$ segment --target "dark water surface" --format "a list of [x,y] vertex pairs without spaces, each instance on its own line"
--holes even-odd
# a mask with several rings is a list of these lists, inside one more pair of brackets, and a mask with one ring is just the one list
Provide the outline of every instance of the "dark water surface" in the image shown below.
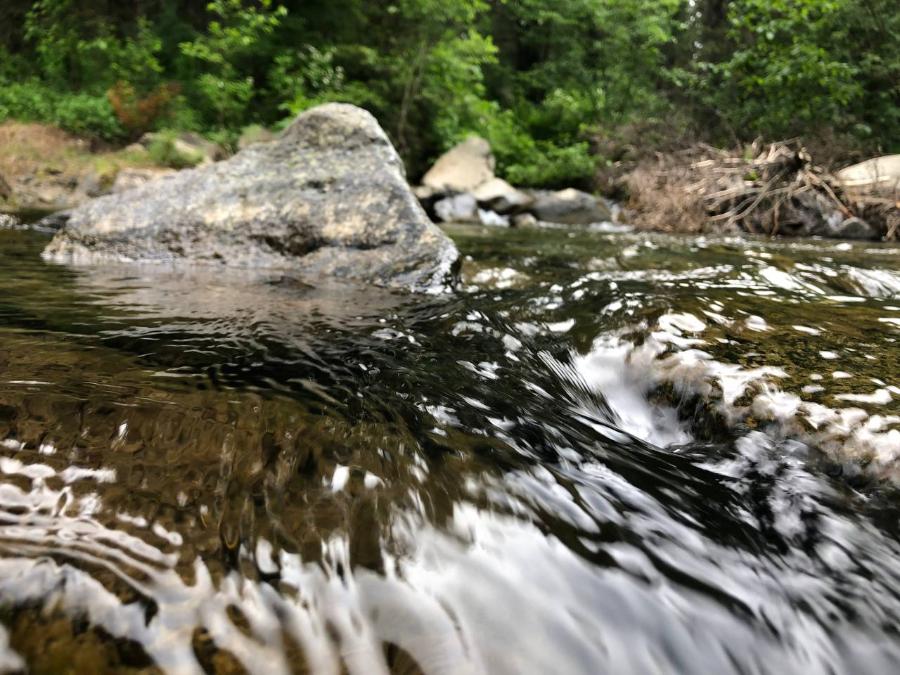
[[419,297],[332,284],[313,286],[281,274],[139,267],[66,269],[40,261],[44,235],[0,230],[0,671],[226,673],[889,673],[900,666],[900,247],[827,241],[751,241],[578,231],[454,227],[449,230],[467,259],[457,294]]

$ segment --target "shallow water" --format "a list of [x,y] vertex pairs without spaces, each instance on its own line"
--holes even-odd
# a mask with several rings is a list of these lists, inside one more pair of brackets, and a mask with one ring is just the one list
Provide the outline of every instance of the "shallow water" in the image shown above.
[[452,295],[415,297],[336,284],[312,285],[283,275],[139,267],[66,269],[40,261],[44,235],[0,230],[0,670],[47,672],[585,673],[670,672],[884,673],[900,668],[900,492],[900,248],[885,245],[674,237],[578,230],[511,230],[449,227],[466,259],[460,290]]

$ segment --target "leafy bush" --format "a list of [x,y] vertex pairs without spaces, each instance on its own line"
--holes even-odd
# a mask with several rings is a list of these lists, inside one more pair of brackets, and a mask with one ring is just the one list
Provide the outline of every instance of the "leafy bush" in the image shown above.
[[729,7],[729,37],[738,47],[728,59],[711,66],[712,81],[721,83],[714,95],[734,127],[779,136],[791,135],[806,129],[828,126],[841,119],[849,107],[862,96],[863,90],[857,69],[829,47],[840,27],[835,23],[843,3],[833,0],[796,0],[792,3],[772,3],[768,0],[742,0]]
[[115,140],[123,137],[124,133],[106,96],[101,95],[97,96],[86,94],[69,94],[59,97],[51,121],[63,129],[77,135],[97,137],[106,140]]
[[597,158],[592,155],[587,141],[567,146],[557,146],[548,142],[537,142],[531,153],[506,166],[505,175],[510,182],[517,184],[544,187],[560,188],[570,186],[590,188],[597,165]]
[[[494,146],[499,173],[516,182],[547,186],[590,182],[596,164],[684,138],[731,144],[761,136],[806,135],[808,139],[842,137],[873,153],[900,150],[900,7],[895,0],[399,0],[388,2],[304,2],[300,0],[211,0],[204,6],[170,0],[135,3],[92,2],[88,0],[14,0],[16,20],[0,28],[0,115],[60,123],[70,129],[102,138],[127,137],[156,126],[198,131],[232,145],[248,123],[277,128],[285,117],[327,100],[355,103],[369,109],[389,133],[415,179],[437,155],[472,132],[487,137]],[[657,135],[634,138],[638,150],[587,142],[589,138],[614,139],[620,130],[637,128],[648,120],[664,120],[665,139]],[[177,82],[182,89],[167,100],[166,82]],[[109,103],[102,97],[113,86]]]
[[201,132],[204,128],[204,124],[201,113],[191,105],[187,97],[183,93],[173,97],[173,99],[169,102],[166,114],[164,118],[166,122],[165,126],[172,129],[176,129],[186,131]]
[[203,160],[203,155],[187,148],[178,140],[177,133],[169,130],[156,133],[148,148],[148,154],[155,164],[176,169],[181,169],[195,166]]
[[53,115],[57,96],[47,87],[35,81],[20,82],[11,82],[0,83],[0,118],[12,118],[24,121],[32,121],[51,122]]
[[142,91],[150,89],[158,83],[163,68],[157,58],[163,42],[146,18],[141,17],[133,25],[115,26],[111,18],[98,13],[85,20],[85,10],[72,0],[35,0],[25,22],[25,35],[33,44],[38,66],[44,79],[63,90],[73,88],[94,93],[105,92],[115,81],[127,81]]
[[207,5],[207,10],[217,18],[208,23],[206,32],[192,41],[181,43],[180,48],[183,55],[201,67],[203,71],[194,83],[210,123],[223,127],[236,127],[245,121],[245,114],[257,86],[255,78],[241,66],[255,51],[263,49],[267,39],[278,26],[286,11],[282,6],[273,8],[270,0],[260,0],[259,7],[245,6],[241,0],[214,0]]
[[0,119],[9,118],[53,124],[74,134],[106,140],[115,140],[123,137],[123,131],[106,96],[81,93],[61,93],[52,88],[33,80],[20,83],[12,83],[0,84]]
[[295,114],[323,102],[340,99],[345,82],[345,75],[342,67],[335,63],[335,48],[321,50],[309,44],[298,50],[277,55],[274,60],[274,65],[269,74],[270,87],[275,95],[285,101],[280,106],[282,110]]
[[107,93],[107,97],[122,128],[132,137],[137,137],[142,133],[154,128],[158,120],[166,114],[173,99],[181,88],[176,84],[168,84],[159,86],[147,94],[142,96],[138,94],[133,86],[126,82],[119,80]]

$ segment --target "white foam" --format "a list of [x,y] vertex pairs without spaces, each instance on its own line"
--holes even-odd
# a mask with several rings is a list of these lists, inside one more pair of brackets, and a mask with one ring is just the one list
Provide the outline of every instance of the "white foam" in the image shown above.
[[770,329],[766,321],[760,316],[753,315],[744,320],[747,328],[753,331],[760,332],[768,331]]
[[836,399],[845,401],[883,405],[889,404],[892,400],[891,392],[886,388],[881,388],[870,394],[842,394],[835,396]]
[[822,290],[816,286],[794,276],[777,268],[770,266],[760,268],[759,274],[769,285],[781,290],[812,293],[817,295],[824,294]]
[[864,269],[845,266],[841,268],[853,284],[863,295],[876,298],[890,298],[900,296],[900,274],[884,269]]
[[575,324],[575,319],[570,319],[565,321],[554,323],[547,324],[547,329],[554,333],[565,333],[569,331]]
[[349,480],[350,474],[349,467],[341,465],[337,465],[334,471],[330,484],[331,490],[334,492],[338,492],[343,490]]
[[[649,366],[662,347],[659,343],[648,344],[645,349],[635,349],[631,344],[609,336],[597,339],[588,355],[574,357],[573,368],[589,387],[601,393],[614,416],[613,423],[633,436],[660,446],[667,446],[690,441],[690,436],[679,422],[674,409],[651,405],[646,397],[655,384]],[[608,435],[606,427],[597,430]]]
[[26,665],[21,656],[10,647],[8,634],[4,626],[0,623],[0,673],[8,673],[26,671]]
[[[777,438],[792,438],[819,448],[838,461],[855,460],[870,461],[872,469],[882,475],[900,478],[900,470],[893,467],[900,455],[900,417],[870,414],[861,408],[834,408],[804,400],[800,394],[815,394],[825,390],[821,385],[806,385],[797,394],[783,389],[788,374],[780,368],[766,366],[754,368],[717,361],[712,355],[696,346],[702,339],[692,338],[693,345],[686,345],[680,336],[686,329],[695,334],[701,331],[701,322],[690,315],[666,314],[657,321],[657,329],[639,346],[607,336],[596,340],[589,354],[575,359],[575,367],[589,385],[602,392],[620,422],[620,427],[658,445],[680,444],[688,433],[678,422],[674,411],[651,407],[646,395],[660,384],[668,383],[681,393],[700,396],[713,404],[729,424],[736,424],[752,417]],[[891,387],[885,386],[870,394],[839,394],[834,400],[884,406],[893,400]],[[854,376],[842,371],[834,371],[833,379],[846,379]],[[839,354],[822,350],[822,359],[837,359]],[[821,375],[811,374],[809,380],[822,380]]]

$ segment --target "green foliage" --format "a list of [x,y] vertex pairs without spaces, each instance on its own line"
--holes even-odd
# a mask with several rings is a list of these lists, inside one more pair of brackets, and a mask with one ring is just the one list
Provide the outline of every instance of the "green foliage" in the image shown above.
[[729,38],[738,46],[729,59],[711,66],[713,77],[721,81],[716,98],[720,103],[730,99],[740,101],[740,105],[724,108],[728,119],[735,128],[747,128],[776,135],[789,135],[805,129],[824,126],[841,117],[842,113],[861,96],[862,88],[857,69],[829,48],[829,42],[843,38],[836,22],[842,8],[840,0],[741,0],[732,4],[729,14]]
[[139,91],[147,92],[160,81],[163,71],[158,55],[162,47],[162,39],[155,34],[149,21],[141,17],[138,21],[134,37],[109,43],[111,47],[106,53],[110,76],[113,82],[124,81],[133,86]]
[[158,84],[163,68],[157,58],[162,42],[147,19],[141,17],[134,25],[119,27],[122,32],[118,34],[110,19],[99,14],[83,20],[83,9],[76,0],[37,0],[26,17],[25,36],[33,42],[40,74],[44,80],[61,88],[76,88],[95,93],[104,91],[117,81],[125,81],[143,91]]
[[14,81],[22,78],[23,74],[28,73],[29,71],[27,59],[19,54],[13,54],[0,43],[0,82]]
[[896,38],[900,25],[900,6],[887,0],[731,0],[718,40],[719,50],[706,50],[715,59],[701,59],[692,67],[673,69],[673,82],[699,93],[699,106],[708,110],[717,110],[724,125],[738,140],[762,134],[768,138],[836,132],[853,136],[865,144],[880,137],[884,151],[900,142],[900,46]]
[[76,93],[60,97],[55,104],[55,112],[50,120],[61,128],[77,135],[98,137],[107,140],[114,140],[123,136],[123,131],[106,96],[102,95],[98,96],[84,93],[80,95]]
[[269,77],[270,86],[274,94],[284,98],[285,102],[279,105],[281,109],[292,114],[296,114],[320,103],[329,101],[344,100],[345,86],[345,75],[342,67],[335,64],[335,48],[318,49],[310,44],[298,50],[276,55]]
[[53,117],[57,96],[47,87],[36,81],[30,81],[19,83],[9,81],[0,86],[0,118],[14,118],[26,121],[33,121],[50,122]]
[[[368,108],[387,130],[415,179],[438,154],[473,132],[491,140],[499,173],[514,182],[539,186],[590,185],[598,165],[622,155],[612,139],[629,137],[628,146],[665,143],[663,129],[674,139],[689,133],[708,141],[730,143],[760,136],[816,135],[852,139],[872,151],[900,150],[900,6],[893,0],[412,0],[317,2],[306,0],[213,0],[206,5],[170,0],[130,3],[96,0],[22,0],[16,5],[17,27],[0,26],[0,116],[54,122],[74,131],[108,139],[123,137],[104,94],[127,92],[135,106],[161,92],[173,92],[152,124],[202,132],[232,146],[248,124],[279,128],[298,112],[325,101],[346,101]],[[657,130],[651,136],[628,136],[643,126]]]
[[675,12],[682,3],[678,0],[521,0],[500,5],[498,9],[502,20],[515,26],[513,35],[504,39],[502,77],[513,82],[513,97],[539,103],[555,92],[563,91],[590,104],[583,121],[591,123],[602,117],[611,118],[640,114],[657,107],[662,102],[657,89],[659,73],[665,66],[664,48],[674,40]]
[[0,119],[11,118],[27,121],[50,123],[74,134],[108,140],[115,140],[123,137],[123,131],[106,96],[83,93],[62,93],[35,80],[20,83],[12,82],[0,83]]
[[177,132],[170,130],[165,130],[155,134],[153,139],[147,148],[149,156],[155,164],[176,169],[181,169],[195,166],[203,160],[203,155],[184,146],[179,142]]
[[272,9],[271,0],[260,0],[260,8],[245,5],[241,0],[214,0],[207,5],[207,10],[216,17],[209,22],[205,33],[194,40],[180,44],[182,54],[200,64],[204,72],[194,81],[203,105],[202,111],[221,127],[239,125],[243,119],[255,91],[256,83],[253,76],[247,72],[246,63],[273,32],[287,11],[282,5]]
[[487,94],[483,76],[483,66],[496,62],[496,48],[489,37],[483,36],[473,29],[461,35],[447,35],[434,46],[421,65],[421,95],[441,146],[446,148],[461,140],[471,132],[480,131],[488,120],[497,114],[497,106],[486,100]]

